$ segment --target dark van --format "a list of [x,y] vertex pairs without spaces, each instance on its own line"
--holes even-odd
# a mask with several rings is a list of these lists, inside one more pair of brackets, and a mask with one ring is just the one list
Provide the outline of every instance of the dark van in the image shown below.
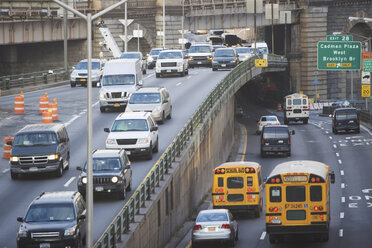
[[264,126],[262,130],[261,137],[261,156],[264,157],[269,153],[283,153],[290,157],[291,154],[291,134],[294,135],[295,131],[294,130],[290,131],[289,130],[287,125],[276,125],[274,126]]
[[357,109],[353,108],[339,108],[334,110],[333,117],[332,129],[333,133],[337,134],[338,132],[343,130],[347,132],[350,131],[355,131],[356,133],[360,133],[360,127],[359,114]]
[[12,147],[10,159],[10,170],[12,179],[17,179],[20,174],[26,174],[48,172],[53,172],[57,177],[61,177],[63,173],[63,170],[67,170],[69,166],[70,153],[69,138],[64,124],[59,123],[57,124],[36,124],[28,125],[21,129],[15,136],[13,143],[8,142]]

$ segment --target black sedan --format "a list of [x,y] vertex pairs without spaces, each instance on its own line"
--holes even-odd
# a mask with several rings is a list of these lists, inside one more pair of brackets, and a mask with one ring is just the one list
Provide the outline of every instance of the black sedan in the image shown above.
[[219,69],[233,68],[239,63],[239,59],[237,54],[234,48],[220,48],[215,51],[212,62],[212,70],[215,71]]

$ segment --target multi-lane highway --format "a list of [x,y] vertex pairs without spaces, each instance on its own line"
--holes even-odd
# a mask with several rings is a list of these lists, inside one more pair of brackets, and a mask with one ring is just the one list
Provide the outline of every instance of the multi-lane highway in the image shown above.
[[[60,179],[50,175],[25,176],[18,180],[11,180],[8,161],[0,158],[0,248],[6,248],[16,247],[16,235],[19,225],[15,218],[24,215],[28,205],[37,195],[44,191],[77,190],[76,181],[79,174],[75,167],[83,165],[86,159],[86,88],[70,88],[70,85],[47,90],[50,100],[56,98],[58,102],[58,113],[59,121],[65,123],[70,139],[71,153],[70,168]],[[165,150],[178,132],[217,83],[221,81],[228,71],[213,72],[210,68],[192,69],[187,77],[175,77],[155,78],[153,71],[149,70],[147,75],[145,75],[144,86],[165,86],[169,91],[172,99],[173,109],[172,119],[159,126],[159,153],[155,155],[152,161],[137,159],[132,159],[133,179],[133,192],[155,162]],[[0,134],[1,140],[8,135],[13,136],[20,129],[27,124],[36,123],[41,123],[41,116],[39,112],[39,98],[45,91],[25,93],[25,115],[13,115],[13,108],[14,96],[0,97]],[[124,202],[110,197],[98,197],[94,203],[94,239],[96,241],[124,204]],[[98,99],[98,88],[93,88],[93,136],[93,148],[104,148],[107,134],[103,131],[103,127],[110,127],[118,112],[100,113]],[[131,194],[126,194],[128,199]]]

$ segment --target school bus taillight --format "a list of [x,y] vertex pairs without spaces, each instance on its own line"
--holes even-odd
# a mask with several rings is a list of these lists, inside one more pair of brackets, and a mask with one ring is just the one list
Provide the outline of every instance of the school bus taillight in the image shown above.
[[225,169],[223,168],[219,169],[221,168],[219,168],[215,170],[215,174],[225,174]]
[[321,206],[315,206],[314,209],[314,211],[322,211],[323,209],[323,207]]
[[253,168],[245,168],[245,172],[248,173],[255,173],[255,169]]

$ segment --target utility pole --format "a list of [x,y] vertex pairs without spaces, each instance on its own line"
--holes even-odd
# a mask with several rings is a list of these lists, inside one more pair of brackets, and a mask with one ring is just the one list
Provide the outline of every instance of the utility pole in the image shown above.
[[182,29],[182,50],[186,49],[185,48],[184,37],[184,1],[186,0],[181,0],[182,2],[182,25],[181,23]]
[[271,3],[271,21],[272,37],[272,54],[274,54],[274,20],[273,22],[274,18],[274,14],[273,7],[274,1],[272,0]]
[[[63,26],[64,40],[64,70],[66,74],[67,76],[68,74],[68,55],[67,51],[68,47],[68,41],[67,22],[68,14],[67,16],[67,11],[65,8],[63,11],[63,18],[64,22]],[[64,0],[67,6],[68,3],[68,0]]]
[[125,46],[124,48],[124,52],[127,52],[128,41],[127,30],[127,24],[128,26],[127,21],[128,21],[127,18],[127,3],[126,1],[124,5],[125,7],[125,25],[124,25],[125,27],[124,32],[125,38],[124,45],[125,43],[124,47]]
[[163,48],[165,48],[165,1],[167,0],[163,0]]
[[256,55],[257,48],[256,45],[257,40],[256,36],[257,38],[257,33],[256,28],[257,30],[256,23],[256,0],[254,0],[254,42],[255,46],[254,51],[255,57]]

